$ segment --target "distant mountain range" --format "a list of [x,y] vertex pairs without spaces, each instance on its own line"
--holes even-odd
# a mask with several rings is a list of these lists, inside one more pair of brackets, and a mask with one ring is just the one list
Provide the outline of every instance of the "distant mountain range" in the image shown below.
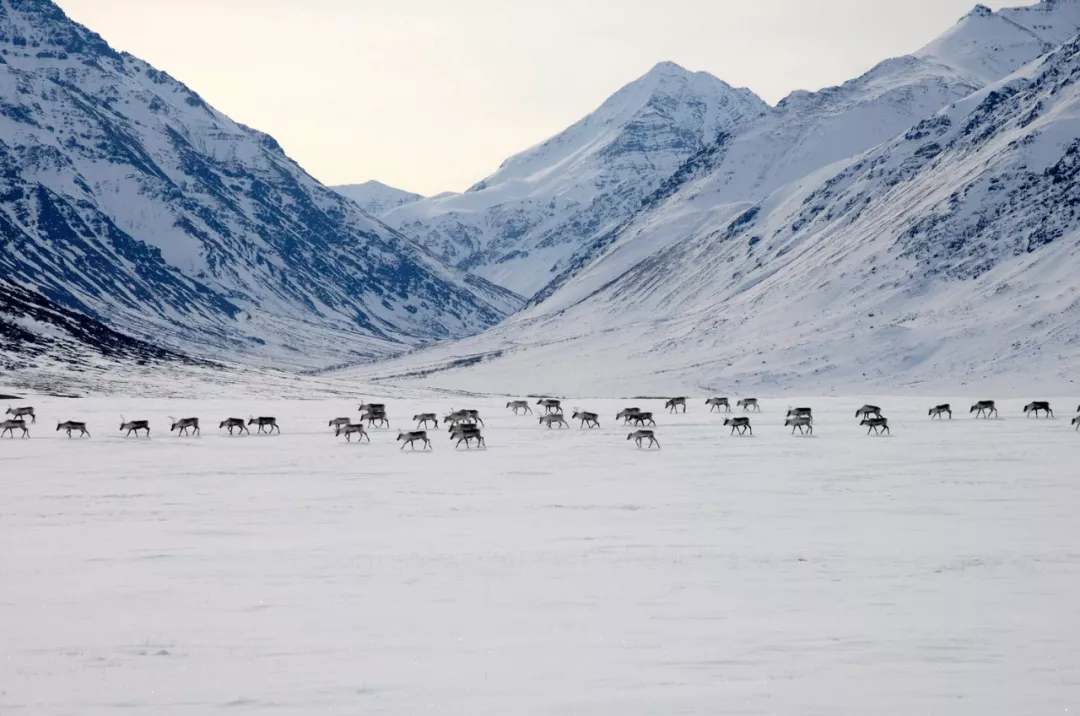
[[394,209],[423,199],[423,196],[392,187],[377,181],[372,180],[361,184],[344,185],[331,187],[338,193],[350,199],[360,207],[366,213],[377,216],[384,214]]

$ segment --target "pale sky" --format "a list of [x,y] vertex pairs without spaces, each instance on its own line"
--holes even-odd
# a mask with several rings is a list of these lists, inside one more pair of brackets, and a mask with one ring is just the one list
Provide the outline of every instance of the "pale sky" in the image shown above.
[[[372,179],[424,194],[464,189],[494,171],[505,158],[545,139],[592,111],[613,92],[664,59],[713,74],[735,86],[747,86],[772,104],[794,89],[816,89],[852,78],[882,59],[911,52],[937,36],[975,6],[972,0],[57,0],[71,17],[98,32],[117,49],[129,51],[184,82],[233,119],[272,134],[292,157],[325,184],[356,183]],[[983,2],[993,8],[1031,4],[1031,0]]]

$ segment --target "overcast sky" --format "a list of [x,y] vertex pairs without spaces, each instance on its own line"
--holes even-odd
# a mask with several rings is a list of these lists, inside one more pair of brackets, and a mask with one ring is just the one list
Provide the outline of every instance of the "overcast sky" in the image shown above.
[[[131,52],[178,78],[234,119],[272,134],[308,171],[329,185],[374,179],[424,194],[463,189],[495,170],[504,158],[553,135],[595,108],[609,95],[662,60],[672,60],[689,69],[707,71],[736,86],[748,86],[772,104],[794,89],[818,89],[856,76],[883,58],[911,52],[940,34],[974,6],[974,0],[58,0],[71,17],[103,35],[114,47]],[[1033,3],[1028,0],[983,3],[995,8]]]

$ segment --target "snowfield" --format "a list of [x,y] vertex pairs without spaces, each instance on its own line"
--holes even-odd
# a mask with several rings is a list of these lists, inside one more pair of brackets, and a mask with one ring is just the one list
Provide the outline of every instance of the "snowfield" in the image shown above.
[[[1074,708],[1080,693],[1080,547],[1079,436],[1068,423],[1080,398],[1052,398],[1056,420],[1024,419],[1021,400],[999,401],[1001,420],[975,421],[965,411],[978,398],[762,398],[763,413],[752,415],[755,438],[733,438],[697,396],[686,415],[668,416],[659,400],[566,400],[601,414],[602,430],[548,429],[502,408],[507,399],[434,395],[387,400],[395,431],[373,431],[371,444],[348,444],[329,433],[328,419],[357,413],[355,400],[31,398],[40,416],[30,439],[0,441],[0,712],[7,714],[205,713],[232,705],[240,713],[535,714],[1051,714]],[[400,452],[393,438],[415,412],[481,409],[489,449],[454,451],[440,429],[432,452]],[[662,450],[637,450],[611,418],[631,403],[656,412]],[[220,419],[276,414],[281,436],[230,438],[217,433]],[[893,426],[892,438],[867,438],[852,414],[864,401],[882,405]],[[815,407],[815,437],[793,437],[781,425],[789,404]],[[168,415],[202,417],[202,438],[178,438],[168,433]],[[118,438],[119,414],[153,423],[150,440]],[[66,419],[87,420],[94,438],[69,441],[53,428]],[[951,399],[956,419],[930,423],[926,408]]]

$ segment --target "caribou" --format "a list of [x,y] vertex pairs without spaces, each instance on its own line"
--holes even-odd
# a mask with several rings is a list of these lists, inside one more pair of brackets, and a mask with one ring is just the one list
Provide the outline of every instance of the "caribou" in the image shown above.
[[385,409],[376,408],[370,405],[369,408],[361,414],[361,421],[367,420],[369,427],[375,427],[377,422],[381,427],[389,428],[390,426]]
[[641,413],[641,409],[634,407],[630,408],[626,408],[617,413],[615,420],[624,419],[624,425],[629,424],[635,416]]
[[347,423],[339,426],[335,429],[335,437],[340,437],[343,433],[346,438],[347,442],[351,442],[351,434],[358,434],[358,441],[366,438],[370,444],[370,437],[364,428],[363,423]]
[[140,430],[146,430],[146,436],[149,437],[150,431],[149,420],[126,421],[122,415],[122,423],[120,427],[120,432],[125,432],[125,437],[129,437],[133,431],[138,438]]
[[731,433],[732,435],[738,430],[740,436],[745,435],[748,430],[750,435],[753,435],[749,417],[736,417],[734,418],[725,419],[724,426],[731,426]]
[[1024,411],[1027,416],[1032,412],[1034,412],[1037,419],[1039,416],[1039,412],[1046,412],[1048,417],[1053,417],[1054,414],[1050,407],[1050,403],[1045,401],[1034,401],[1025,406]]
[[654,444],[657,448],[661,447],[659,442],[655,436],[654,431],[650,430],[638,430],[629,434],[627,440],[635,440],[637,447],[642,449],[642,444],[645,439],[649,440],[648,448],[651,449]]
[[881,418],[881,407],[870,405],[864,405],[855,412],[855,418],[867,418],[871,415],[873,415],[877,418]]
[[186,418],[178,420],[170,417],[174,421],[171,426],[170,432],[179,430],[179,435],[187,435],[189,430],[193,430],[193,435],[201,435],[198,418]]
[[347,417],[340,417],[332,419],[328,422],[328,426],[336,431],[340,427],[351,423],[351,418]]
[[7,415],[12,415],[14,420],[19,420],[26,416],[30,416],[32,423],[36,424],[36,417],[34,407],[26,406],[28,407],[13,408],[9,407],[6,412]]
[[812,419],[812,409],[808,407],[798,407],[796,408],[789,408],[786,415],[787,418],[793,418],[804,417]]
[[416,422],[418,427],[427,427],[427,423],[430,422],[437,428],[439,423],[436,413],[422,413],[413,416],[413,421]]
[[720,412],[720,407],[724,407],[727,412],[731,412],[731,408],[728,397],[714,397],[707,400],[706,404],[710,406],[710,412]]
[[554,414],[539,416],[539,422],[541,425],[545,425],[550,429],[554,424],[558,424],[560,428],[565,428],[569,426],[562,413],[556,413]]
[[598,414],[585,411],[575,410],[572,415],[572,419],[580,420],[582,429],[587,423],[591,429],[600,427],[598,420]]
[[543,398],[537,401],[537,405],[544,407],[546,413],[550,413],[559,412],[561,409],[561,401],[557,399]]
[[988,418],[990,417],[991,413],[997,416],[998,412],[996,408],[995,401],[991,400],[981,400],[971,406],[969,413],[975,413],[975,418],[977,419],[981,416]]
[[443,417],[443,424],[449,423],[452,427],[460,424],[477,423],[484,425],[478,410],[455,410]]
[[86,427],[86,422],[66,421],[68,422],[58,423],[57,431],[65,430],[69,439],[72,437],[72,433],[77,430],[80,431],[80,437],[92,437]]
[[747,398],[745,399],[740,399],[737,403],[737,407],[742,407],[746,411],[752,409],[755,411],[760,412],[760,407],[757,398]]
[[407,444],[411,449],[415,450],[415,442],[420,441],[424,442],[424,449],[431,449],[431,442],[427,435],[426,429],[420,431],[398,432],[397,440],[402,442],[401,449],[402,451]]
[[935,418],[941,419],[942,414],[947,413],[951,421],[952,413],[950,404],[943,404],[930,408],[928,414],[931,420]]
[[451,429],[450,436],[451,440],[458,440],[455,444],[455,450],[459,447],[462,442],[465,442],[467,449],[471,449],[470,443],[475,440],[479,446],[487,447],[485,441],[478,427],[473,424],[462,424],[456,426]]
[[515,400],[507,403],[505,407],[512,409],[515,415],[519,414],[519,411],[530,414],[533,412],[530,407],[528,401],[524,400]]
[[265,427],[268,434],[272,434],[274,429],[276,429],[280,435],[280,428],[278,425],[275,417],[259,417],[257,418],[251,417],[247,423],[248,427],[253,424],[258,426],[258,433],[263,433]]
[[22,431],[22,438],[29,438],[29,432],[25,421],[20,419],[13,419],[0,422],[0,437],[3,437],[3,433],[10,433],[10,437],[14,439],[14,430],[18,429]]
[[1076,430],[1080,431],[1080,416],[1079,416],[1072,418],[1071,424],[1076,426]]
[[877,417],[875,418],[864,418],[860,423],[861,426],[868,426],[867,436],[873,431],[874,435],[879,435],[882,429],[887,433],[891,434],[888,424],[888,420],[883,417]]
[[806,434],[804,431],[808,430],[809,434],[813,434],[812,418],[808,415],[799,415],[786,418],[784,425],[787,426],[792,426],[792,434],[794,434],[796,428],[798,428],[801,434]]
[[364,403],[362,402],[358,409],[360,412],[371,411],[381,411],[385,413],[387,405],[383,403]]
[[683,397],[675,397],[677,398],[672,398],[666,401],[665,408],[669,408],[669,413],[678,412],[678,406],[682,407],[682,412],[685,413],[687,409],[687,398]]
[[646,412],[640,411],[630,417],[630,421],[634,423],[639,427],[643,426],[647,423],[654,426],[656,425],[652,412]]
[[219,429],[228,429],[230,437],[235,429],[241,434],[245,432],[250,435],[250,432],[247,428],[243,419],[239,418],[228,418],[219,424]]

